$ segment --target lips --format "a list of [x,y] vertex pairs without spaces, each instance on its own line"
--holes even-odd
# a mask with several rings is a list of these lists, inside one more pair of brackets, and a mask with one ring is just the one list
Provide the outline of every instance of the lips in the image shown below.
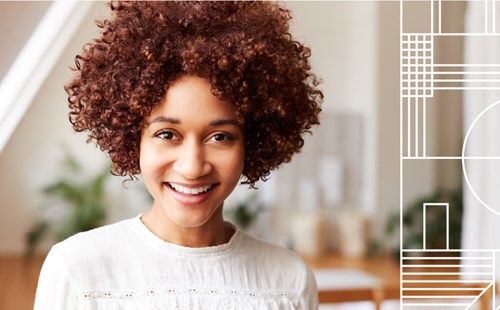
[[170,190],[169,191],[172,197],[179,203],[186,206],[191,205],[197,205],[202,203],[208,199],[216,186],[216,184],[190,186],[182,185],[175,183],[164,183],[165,187]]

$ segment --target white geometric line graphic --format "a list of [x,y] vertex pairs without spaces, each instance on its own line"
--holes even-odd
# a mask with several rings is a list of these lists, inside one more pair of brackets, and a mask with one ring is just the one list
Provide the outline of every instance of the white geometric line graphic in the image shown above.
[[[489,106],[480,113],[474,120],[470,126],[465,136],[462,151],[462,167],[464,178],[466,182],[469,189],[476,199],[480,203],[485,207],[495,214],[500,215],[500,212],[494,209],[486,203],[483,200],[476,192],[470,181],[466,166],[466,160],[470,158],[465,156],[467,144],[469,137],[471,133],[478,121],[480,121],[482,117],[492,109],[496,107],[500,102],[499,100]],[[489,159],[498,159],[498,157],[489,157]]]
[[[402,267],[401,308],[415,307],[424,308],[440,306],[440,307],[459,306],[463,309],[469,309],[478,302],[480,298],[495,287],[495,278],[494,269],[495,255],[494,251],[487,250],[467,251],[475,256],[450,256],[444,253],[454,252],[459,254],[463,250],[449,249],[447,244],[450,236],[446,235],[446,249],[442,250],[436,249],[430,250],[425,248],[425,229],[427,209],[431,207],[445,208],[447,213],[446,226],[448,226],[449,216],[449,203],[424,203],[422,207],[423,211],[423,249],[402,250],[401,269]],[[449,279],[453,276],[462,276],[468,279]],[[421,254],[437,253],[439,256],[426,256]],[[476,270],[467,270],[472,267]]]
[[[483,309],[500,309],[500,305],[496,305],[496,263],[498,249],[458,249],[450,247],[450,223],[451,201],[430,201],[422,203],[422,248],[404,248],[403,205],[405,190],[404,176],[408,174],[405,169],[407,164],[432,161],[437,165],[446,160],[460,162],[465,183],[476,200],[494,215],[500,215],[500,205],[498,210],[482,198],[470,176],[469,162],[476,161],[500,160],[500,154],[476,154],[467,150],[474,132],[483,118],[496,107],[500,107],[500,96],[475,116],[464,137],[460,156],[437,156],[427,149],[428,128],[431,106],[441,104],[435,93],[453,91],[479,91],[500,90],[500,63],[444,63],[436,58],[435,51],[437,44],[451,38],[474,38],[478,40],[498,40],[499,36],[496,30],[496,0],[474,1],[482,3],[481,14],[485,24],[477,31],[468,33],[446,32],[443,26],[443,12],[446,8],[446,1],[437,0],[417,1],[419,5],[427,5],[429,9],[429,28],[425,30],[419,29],[408,30],[405,26],[405,14],[411,14],[411,10],[405,11],[405,5],[413,1],[400,0],[400,211],[401,215],[400,224],[401,256],[400,260],[401,280],[401,309],[420,309],[441,307],[445,309],[473,309],[479,305]],[[428,245],[427,238],[433,210],[444,208],[446,222],[436,224],[446,226],[441,248],[433,248]]]
[[[426,308],[440,306],[459,306],[463,309],[469,309],[479,301],[482,296],[494,288],[494,251],[480,251],[475,253],[481,259],[479,264],[477,259],[468,258],[473,264],[464,263],[465,257],[458,258],[447,256],[442,256],[421,258],[417,253],[422,254],[425,250],[420,252],[415,250],[409,251],[403,250],[402,278],[401,299],[401,304],[402,308],[413,307]],[[464,276],[468,279],[461,280],[453,279],[448,279],[453,276]],[[478,265],[481,271],[467,271],[467,268],[473,267],[477,269]],[[454,271],[444,272],[441,270],[456,270],[461,266],[463,271],[458,272]],[[435,250],[434,253],[440,253]],[[433,271],[437,269],[441,271]]]
[[446,238],[445,247],[448,251],[449,249],[449,204],[447,203],[424,203],[423,208],[423,250],[427,250],[426,242],[427,234],[426,236],[427,211],[428,207],[443,207],[445,208],[446,216]]

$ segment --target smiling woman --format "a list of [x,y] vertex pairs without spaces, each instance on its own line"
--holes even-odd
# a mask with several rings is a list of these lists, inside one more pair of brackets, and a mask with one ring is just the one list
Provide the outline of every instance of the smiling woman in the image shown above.
[[149,211],[134,218],[76,235],[54,246],[45,261],[38,285],[35,309],[172,309],[317,309],[316,284],[311,271],[295,253],[251,237],[223,219],[223,204],[239,181],[252,187],[259,179],[266,180],[270,173],[303,147],[302,135],[319,122],[318,116],[323,95],[317,88],[317,80],[309,65],[310,50],[291,38],[288,24],[292,13],[272,2],[167,2],[132,2],[112,4],[114,18],[98,23],[103,30],[102,35],[86,46],[82,54],[76,57],[76,76],[65,86],[69,96],[70,120],[76,131],[88,131],[90,139],[111,157],[115,174],[134,177],[140,173],[154,201]]

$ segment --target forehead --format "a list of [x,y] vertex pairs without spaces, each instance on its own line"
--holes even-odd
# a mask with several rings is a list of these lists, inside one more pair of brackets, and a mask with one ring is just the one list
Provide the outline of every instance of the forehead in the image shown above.
[[219,99],[212,93],[210,83],[208,79],[195,76],[183,76],[171,83],[167,90],[165,96],[159,104],[152,109],[149,119],[160,116],[166,116],[176,118],[191,118],[195,119],[206,118],[236,118],[235,108],[231,103]]

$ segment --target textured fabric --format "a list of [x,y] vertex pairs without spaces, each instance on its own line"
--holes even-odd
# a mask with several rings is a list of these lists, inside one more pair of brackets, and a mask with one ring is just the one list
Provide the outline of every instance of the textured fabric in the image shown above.
[[35,310],[76,309],[317,309],[317,289],[313,274],[297,255],[289,251],[254,238],[237,229],[228,243],[218,246],[203,248],[188,248],[165,242],[156,236],[136,217],[74,236],[54,246],[44,262],[39,281],[35,303]]

